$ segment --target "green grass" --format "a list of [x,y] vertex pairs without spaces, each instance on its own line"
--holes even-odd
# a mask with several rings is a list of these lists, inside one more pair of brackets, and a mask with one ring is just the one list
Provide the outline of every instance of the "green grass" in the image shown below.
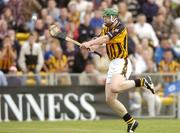
[[[121,120],[100,120],[98,121],[71,121],[51,122],[40,122],[36,121],[30,122],[0,122],[0,133],[126,133],[126,124]],[[138,120],[140,124],[137,130],[136,129],[136,133],[180,133],[180,120],[170,119],[140,119]]]

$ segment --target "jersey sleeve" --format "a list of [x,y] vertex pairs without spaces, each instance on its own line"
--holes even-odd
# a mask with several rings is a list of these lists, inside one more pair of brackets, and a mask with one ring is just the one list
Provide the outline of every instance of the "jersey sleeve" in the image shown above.
[[119,24],[115,29],[111,30],[105,34],[108,35],[110,39],[114,38],[114,37],[122,32],[125,28],[124,24]]

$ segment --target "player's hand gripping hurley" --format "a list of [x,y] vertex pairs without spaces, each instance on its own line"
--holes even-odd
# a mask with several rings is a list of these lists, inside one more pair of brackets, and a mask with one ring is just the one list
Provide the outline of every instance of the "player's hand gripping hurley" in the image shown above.
[[[59,28],[58,29],[57,25],[51,25],[49,29],[49,32],[52,37],[59,39],[65,40],[72,43],[77,45],[80,46],[82,46],[80,45],[82,44],[77,41],[67,36],[65,32],[61,32]],[[99,53],[95,51],[92,53],[94,53],[100,56],[101,57],[103,56]],[[88,50],[90,50],[89,48]]]

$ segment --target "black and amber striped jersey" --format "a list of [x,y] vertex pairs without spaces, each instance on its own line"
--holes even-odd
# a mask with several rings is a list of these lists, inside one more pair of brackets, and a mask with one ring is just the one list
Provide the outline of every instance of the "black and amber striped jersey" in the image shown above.
[[49,72],[55,72],[59,70],[61,70],[63,72],[66,67],[68,64],[68,60],[66,55],[62,55],[62,58],[61,59],[57,59],[54,55],[51,55],[45,62],[45,66],[46,66]]
[[12,57],[11,57],[5,56],[7,57],[0,58],[0,70],[4,72],[5,73],[7,73],[8,72],[10,67],[12,66],[14,62]]
[[[177,73],[178,72],[180,67],[179,68],[179,64],[175,61],[174,60],[170,63],[167,63],[163,60],[159,63],[158,68],[159,72],[164,73]],[[170,82],[174,81],[173,80],[173,76],[169,75],[164,75],[163,77],[163,81],[167,83]]]
[[118,20],[118,22],[111,30],[109,27],[105,26],[103,26],[103,28],[101,32],[101,36],[106,35],[108,35],[110,39],[109,42],[106,43],[106,48],[107,54],[110,60],[112,60],[118,58],[127,58],[128,54],[128,45],[127,41],[128,37],[127,34],[127,30],[124,24],[119,21],[121,20]]
[[163,60],[159,63],[158,68],[159,72],[168,73],[168,72],[173,73],[175,73],[179,71],[179,67],[180,68],[178,63],[177,62],[173,60],[171,63],[167,63]]

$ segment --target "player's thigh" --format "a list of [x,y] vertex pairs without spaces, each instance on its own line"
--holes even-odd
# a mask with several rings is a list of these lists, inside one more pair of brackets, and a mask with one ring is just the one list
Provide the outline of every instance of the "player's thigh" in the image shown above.
[[105,94],[106,102],[108,102],[114,99],[117,99],[118,95],[117,93],[114,93],[111,91],[112,87],[110,83],[106,83],[105,88]]
[[123,84],[123,83],[126,79],[123,75],[119,73],[120,74],[113,74],[112,79],[112,86],[111,84],[112,88],[113,88],[118,86],[122,84]]

